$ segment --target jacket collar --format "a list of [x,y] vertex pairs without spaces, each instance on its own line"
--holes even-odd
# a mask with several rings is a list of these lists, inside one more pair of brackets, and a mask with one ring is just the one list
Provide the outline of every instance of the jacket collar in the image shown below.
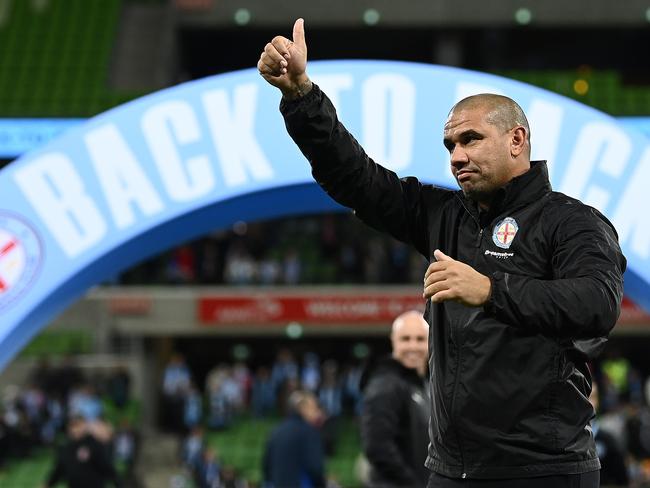
[[[494,217],[507,210],[512,211],[517,208],[524,206],[540,199],[546,194],[552,190],[548,175],[548,170],[546,161],[531,161],[531,167],[527,172],[514,178],[503,187],[498,190],[493,202],[486,216]],[[464,200],[475,216],[480,214],[477,203],[468,199],[463,196]]]
[[391,356],[389,355],[374,360],[372,363],[367,365],[363,372],[360,382],[360,389],[363,389],[374,375],[395,375],[410,383],[421,386],[425,377],[421,377],[415,369],[407,368]]

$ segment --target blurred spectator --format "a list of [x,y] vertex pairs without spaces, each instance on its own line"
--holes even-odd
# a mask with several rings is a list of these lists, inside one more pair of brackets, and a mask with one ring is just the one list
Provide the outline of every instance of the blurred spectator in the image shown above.
[[384,281],[383,278],[386,273],[387,268],[385,264],[387,260],[387,256],[385,251],[386,241],[379,237],[375,237],[368,242],[367,246],[368,246],[364,261],[364,274],[366,283],[380,283]]
[[236,242],[231,247],[226,257],[226,264],[224,274],[224,281],[229,284],[236,285],[246,285],[252,283],[257,274],[257,267],[255,261],[242,243]]
[[312,352],[307,352],[304,357],[301,375],[301,386],[302,388],[312,392],[316,392],[320,385],[320,364],[318,356]]
[[214,391],[220,388],[224,380],[227,375],[228,366],[222,363],[220,363],[211,369],[206,376],[205,384],[205,388],[206,392]]
[[641,461],[650,459],[650,409],[645,405],[642,406],[636,403],[629,403],[626,407],[626,413],[627,421],[625,427],[625,431],[627,442],[627,451],[636,461]]
[[130,482],[134,484],[134,467],[137,455],[138,445],[138,435],[128,418],[123,418],[114,433],[113,438],[113,458],[116,470],[119,474],[120,478],[126,482]]
[[323,363],[323,379],[318,394],[320,404],[328,417],[338,417],[342,412],[342,388],[337,376],[338,368],[337,363],[333,360],[328,360]]
[[203,406],[202,396],[193,383],[190,383],[190,385],[184,396],[183,418],[185,429],[189,431],[202,422]]
[[183,441],[181,449],[181,457],[184,465],[190,472],[194,472],[200,464],[202,453],[205,447],[204,434],[203,427],[196,425],[191,431],[187,437]]
[[195,481],[197,488],[221,488],[220,471],[220,466],[216,450],[212,448],[206,448],[203,452],[195,476]]
[[321,423],[322,414],[315,397],[312,393],[305,391],[294,391],[288,399],[289,416],[273,430],[267,442],[263,458],[263,476],[265,488],[308,487],[325,487],[324,468],[324,454],[320,432],[317,427]]
[[59,398],[53,397],[46,400],[46,416],[41,428],[41,438],[44,443],[49,444],[53,443],[57,434],[62,428],[65,422],[65,416],[63,404]]
[[229,373],[228,368],[223,365],[219,365],[210,372],[206,381],[206,392],[208,409],[207,416],[207,424],[210,429],[222,429],[228,427],[232,420],[232,409],[226,392],[224,386]]
[[596,413],[596,417],[592,422],[592,429],[594,433],[596,448],[601,465],[600,478],[601,482],[601,486],[629,486],[629,480],[624,457],[624,451],[613,435],[600,427],[598,419],[599,405],[599,394],[597,385],[594,381],[589,399],[592,404]]
[[429,327],[420,312],[411,311],[400,315],[394,321],[391,332],[392,355],[379,361],[365,372],[361,382],[364,397],[361,419],[362,450],[370,464],[369,487],[419,487],[426,486],[430,473],[424,465],[427,456],[430,401],[427,384],[426,371],[428,355],[428,337]]
[[299,374],[298,367],[291,352],[288,349],[284,348],[278,351],[275,362],[272,367],[271,375],[271,379],[276,396],[283,396],[286,391],[286,386],[289,381],[297,381]]
[[71,393],[68,402],[68,411],[70,416],[80,416],[89,421],[96,420],[101,416],[103,411],[101,402],[94,389],[91,385],[88,384],[82,385]]
[[396,240],[392,240],[390,246],[390,250],[389,254],[390,266],[391,271],[388,276],[388,281],[394,283],[402,283],[407,282],[409,276],[410,256],[410,248],[402,242]]
[[191,377],[189,369],[185,363],[184,357],[180,354],[174,353],[171,358],[163,373],[163,418],[164,426],[173,431],[178,432],[182,431],[185,400],[184,396],[190,387]]
[[221,484],[220,488],[248,488],[249,484],[244,479],[240,477],[236,469],[232,466],[224,466],[221,476]]
[[601,362],[602,380],[605,391],[603,398],[603,410],[606,411],[617,408],[624,401],[632,400],[637,402],[641,400],[642,394],[642,385],[640,377],[638,373],[632,366],[628,359],[623,356],[617,348],[613,347],[605,351],[605,359]]
[[351,364],[345,369],[342,382],[343,386],[343,406],[355,415],[360,415],[362,397],[360,389],[360,381],[362,376],[363,368],[357,363]]
[[68,426],[68,436],[62,447],[58,450],[54,467],[50,473],[45,484],[46,487],[52,487],[63,480],[71,488],[102,488],[109,483],[118,485],[117,476],[108,456],[104,438],[100,433],[100,439],[96,438],[97,433],[91,427],[86,420],[81,417],[71,417]]
[[258,368],[253,381],[251,396],[251,403],[253,414],[258,417],[263,417],[268,415],[273,412],[276,404],[276,399],[274,387],[270,377],[269,369],[262,366]]
[[292,248],[287,251],[283,263],[283,270],[284,282],[289,285],[296,285],[301,281],[302,273],[302,264],[298,251]]
[[239,388],[241,404],[240,408],[246,407],[249,403],[252,385],[252,378],[251,373],[246,363],[239,361],[233,366],[232,375]]
[[334,455],[338,439],[338,424],[339,418],[342,412],[342,397],[343,399],[342,387],[338,377],[338,366],[336,361],[330,359],[323,362],[323,378],[318,393],[319,403],[323,410],[324,416],[321,430],[325,452],[327,456]]
[[6,448],[6,456],[13,457],[23,458],[29,456],[34,442],[34,439],[27,416],[20,402],[20,392],[19,388],[13,385],[9,385],[3,390],[2,407],[3,407],[2,424],[4,441]]
[[117,366],[112,372],[107,381],[107,391],[110,401],[119,409],[123,408],[128,403],[130,395],[130,383],[131,381],[128,369],[124,366]]
[[359,254],[360,254],[358,248],[352,243],[345,243],[341,246],[339,259],[341,276],[341,281],[345,283],[354,282],[358,280],[358,276],[361,274]]
[[225,375],[221,387],[229,407],[232,412],[239,412],[244,408],[245,391],[244,391],[246,380],[241,381],[241,378],[235,378],[234,368],[228,367],[225,370]]
[[84,381],[83,373],[76,363],[75,357],[69,355],[64,357],[60,367],[55,369],[51,381],[54,392],[59,395],[60,398],[67,399],[72,389],[82,384]]
[[263,285],[274,285],[280,282],[282,272],[282,268],[279,262],[268,254],[259,264],[259,282]]
[[34,385],[30,385],[20,393],[20,400],[24,409],[27,419],[32,429],[39,429],[44,420],[46,413],[46,399],[45,395],[41,389]]
[[170,259],[168,260],[166,272],[167,281],[172,284],[187,284],[195,281],[196,272],[195,271],[196,261],[194,252],[191,246],[187,245],[182,245],[172,251]]
[[214,238],[208,237],[204,239],[201,247],[201,251],[199,275],[199,282],[203,284],[213,284],[219,282],[221,279],[221,270],[220,255],[218,243]]

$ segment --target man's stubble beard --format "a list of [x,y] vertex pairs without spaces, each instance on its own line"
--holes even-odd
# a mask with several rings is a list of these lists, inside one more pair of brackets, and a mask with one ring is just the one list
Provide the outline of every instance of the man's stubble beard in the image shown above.
[[493,200],[497,190],[485,190],[481,189],[473,188],[466,190],[461,188],[465,197],[470,200],[478,204],[482,203],[485,204],[489,204]]

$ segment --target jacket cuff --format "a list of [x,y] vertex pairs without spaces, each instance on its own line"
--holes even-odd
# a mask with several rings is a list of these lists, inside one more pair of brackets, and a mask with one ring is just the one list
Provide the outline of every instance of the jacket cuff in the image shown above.
[[312,89],[305,95],[296,99],[289,100],[284,97],[282,97],[280,104],[280,111],[284,116],[288,116],[296,112],[303,110],[308,107],[321,97],[321,91],[318,85],[312,82]]
[[502,284],[504,279],[504,273],[499,271],[492,273],[489,277],[491,284],[490,290],[490,294],[487,301],[483,305],[484,312],[491,316],[496,316],[496,302],[495,298],[497,294],[499,288]]

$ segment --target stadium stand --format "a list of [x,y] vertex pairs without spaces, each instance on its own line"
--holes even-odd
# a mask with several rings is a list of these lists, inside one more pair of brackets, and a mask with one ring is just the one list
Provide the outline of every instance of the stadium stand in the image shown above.
[[0,117],[89,117],[142,94],[138,93],[119,93],[109,87],[109,71],[114,40],[119,23],[122,0],[107,0],[99,2],[89,2],[82,0],[52,0],[45,2],[14,1],[10,3],[9,12],[0,29],[0,57],[3,67],[0,73]]

